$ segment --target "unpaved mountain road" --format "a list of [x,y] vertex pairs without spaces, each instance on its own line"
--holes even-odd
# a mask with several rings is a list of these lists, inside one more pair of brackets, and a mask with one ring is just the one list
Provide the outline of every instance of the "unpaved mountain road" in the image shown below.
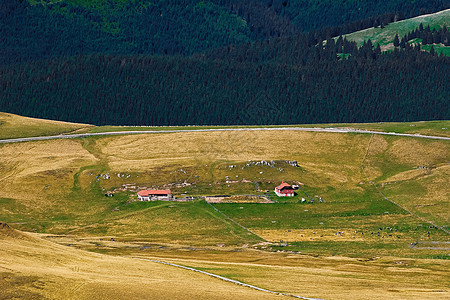
[[65,134],[50,136],[44,136],[20,138],[8,139],[0,140],[0,143],[9,143],[59,139],[66,139],[81,138],[93,136],[123,135],[136,134],[174,133],[189,132],[207,132],[230,131],[275,131],[286,130],[295,131],[316,132],[339,133],[348,133],[371,134],[387,135],[408,137],[432,139],[445,140],[450,140],[450,137],[433,136],[417,134],[410,134],[390,132],[384,132],[346,128],[313,128],[291,127],[268,128],[260,127],[253,128],[235,128],[201,129],[162,130],[124,131],[94,133],[72,134]]
[[136,259],[158,263],[171,266],[188,270],[200,273],[216,278],[229,282],[242,286],[246,287],[260,291],[278,295],[286,296],[300,299],[311,300],[324,300],[319,298],[312,298],[304,297],[296,295],[273,291],[253,285],[244,283],[240,281],[232,279],[215,274],[194,268],[176,264],[154,259],[149,259],[134,257]]

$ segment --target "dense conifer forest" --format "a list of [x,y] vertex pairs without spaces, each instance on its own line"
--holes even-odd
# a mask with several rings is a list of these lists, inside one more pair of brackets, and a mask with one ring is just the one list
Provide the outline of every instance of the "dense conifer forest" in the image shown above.
[[279,124],[343,122],[410,121],[420,120],[449,119],[449,58],[433,51],[424,53],[417,45],[409,45],[406,40],[421,38],[424,44],[436,42],[448,44],[448,28],[431,29],[423,26],[404,37],[396,37],[394,52],[386,53],[369,41],[360,48],[341,37],[334,41],[331,37],[374,26],[382,26],[401,19],[449,8],[447,0],[388,1],[250,0],[245,1],[233,0],[191,1],[98,0],[36,1],[0,0],[0,110],[28,116],[96,124],[149,125],[224,124]]

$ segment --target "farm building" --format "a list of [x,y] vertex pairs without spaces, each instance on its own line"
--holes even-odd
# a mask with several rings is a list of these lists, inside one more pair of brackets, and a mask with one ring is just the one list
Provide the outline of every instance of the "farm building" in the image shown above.
[[287,183],[284,182],[279,185],[280,186],[275,187],[275,190],[274,190],[277,196],[282,197],[293,197],[295,193],[293,187]]
[[138,192],[137,191],[138,200],[143,201],[152,201],[157,200],[170,201],[174,198],[173,197],[170,190],[142,190]]

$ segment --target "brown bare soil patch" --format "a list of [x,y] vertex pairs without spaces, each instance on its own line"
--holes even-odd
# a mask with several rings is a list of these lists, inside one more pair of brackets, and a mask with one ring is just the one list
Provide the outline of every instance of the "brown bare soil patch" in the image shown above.
[[246,196],[234,195],[236,196],[224,197],[217,197],[213,196],[209,197],[205,197],[205,200],[210,203],[275,203],[266,197],[258,196]]
[[[371,238],[370,233],[364,232],[350,228],[346,228],[344,229],[294,229],[290,230],[282,229],[264,229],[266,230],[250,229],[255,233],[267,240],[273,242],[277,242],[281,240],[288,242],[311,241],[363,241]],[[404,234],[397,233],[399,236]],[[362,235],[363,232],[366,235]]]

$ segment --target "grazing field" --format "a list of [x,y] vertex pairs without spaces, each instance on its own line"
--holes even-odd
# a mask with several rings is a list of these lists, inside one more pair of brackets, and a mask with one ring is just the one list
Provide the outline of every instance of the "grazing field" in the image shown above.
[[[8,260],[2,260],[2,279],[13,274],[17,280],[6,285],[9,294],[18,283],[22,295],[61,295],[54,287],[65,280],[77,282],[86,299],[96,286],[85,283],[97,267],[99,278],[105,277],[98,289],[120,291],[113,281],[124,280],[130,288],[141,285],[153,268],[162,274],[167,266],[150,264],[147,269],[131,270],[142,263],[129,258],[135,256],[165,259],[280,292],[330,299],[344,299],[349,291],[354,299],[372,298],[379,294],[386,298],[447,298],[448,287],[442,278],[448,275],[449,242],[448,223],[450,142],[443,140],[429,140],[420,138],[348,133],[301,132],[288,129],[277,131],[177,132],[96,137],[0,144],[0,220],[20,230],[34,232],[33,240],[5,238],[0,245],[8,250]],[[32,257],[48,257],[49,262],[66,250],[81,260],[87,271],[73,276],[66,271],[42,280],[56,270],[43,268],[42,263]],[[175,197],[194,197],[192,202],[136,202],[136,191],[150,188],[171,189]],[[427,130],[429,134],[445,131],[448,121],[398,125],[371,124],[378,129],[392,131]],[[283,181],[300,186],[294,198],[277,198],[272,190]],[[130,281],[109,275],[116,259],[130,275]],[[10,270],[5,268],[18,248],[24,254]],[[225,200],[221,203],[207,203],[202,196],[216,196]],[[162,290],[146,286],[142,290],[157,295],[165,295]],[[27,255],[34,269],[24,270]],[[274,203],[252,203],[264,197]],[[186,283],[184,279],[176,288],[180,292]],[[44,246],[38,250],[31,250],[39,242]],[[203,287],[189,295],[203,294]],[[413,285],[408,285],[409,278],[416,278]],[[101,265],[99,261],[109,262],[110,266]]]
[[[42,299],[49,298],[82,299],[108,299],[113,295],[115,299],[142,298],[150,296],[154,299],[190,299],[194,297],[201,299],[219,298],[224,299],[269,299],[281,297],[232,284],[202,274],[152,262],[135,259],[129,256],[113,256],[88,252],[56,244],[40,238],[40,235],[19,232],[3,225],[0,231],[0,249],[2,256],[0,263],[0,285],[2,298]],[[419,296],[423,299],[445,299],[448,295],[445,278],[449,270],[448,261],[435,261],[392,258],[376,258],[370,261],[365,261],[341,257],[316,257],[283,253],[272,253],[245,249],[240,252],[215,251],[197,253],[182,251],[140,253],[137,257],[161,260],[202,270],[274,291],[309,297],[328,299],[361,299],[376,298],[381,295],[387,299],[400,299]]]
[[[191,225],[192,235],[174,229],[196,220],[186,211],[204,211],[203,216],[214,220],[210,208],[198,202],[173,204],[178,208],[172,209],[165,203],[159,206],[153,203],[129,203],[135,199],[135,191],[144,188],[171,188],[176,196],[229,195],[247,194],[264,195],[283,180],[303,184],[294,199],[288,199],[287,207],[292,206],[292,212],[305,210],[300,200],[313,201],[313,209],[329,212],[325,217],[342,216],[342,221],[336,221],[340,226],[350,217],[369,215],[409,214],[383,198],[381,192],[397,201],[405,208],[440,226],[446,225],[448,221],[442,209],[447,203],[448,193],[446,189],[449,148],[448,142],[417,139],[356,134],[312,133],[286,130],[282,131],[240,132],[197,132],[101,137],[71,140],[57,140],[1,145],[2,163],[0,198],[5,221],[19,223],[21,229],[60,233],[70,230],[76,232],[112,234],[146,238],[167,237],[167,230],[173,229],[173,241],[183,237],[188,241],[198,240],[198,234]],[[161,210],[170,215],[173,211],[178,215],[168,220],[177,219],[179,226],[170,222],[150,231],[150,236],[142,226],[159,215]],[[283,206],[255,205],[263,214],[260,218],[266,223],[265,208],[274,213]],[[234,212],[227,212],[236,205],[220,204],[219,209],[234,216]],[[303,226],[309,221],[292,218],[292,225]],[[240,213],[244,215],[243,223],[252,226],[251,219],[241,208]],[[230,231],[228,222],[218,221],[224,232]],[[434,193],[432,199],[424,205],[425,193]],[[219,236],[205,226],[204,235]],[[415,187],[408,192],[401,192],[403,186]],[[114,197],[105,197],[106,192],[113,192]],[[274,229],[280,225],[269,223]],[[272,192],[270,197],[278,201]]]
[[27,233],[21,233],[1,225],[0,234],[0,249],[1,253],[0,270],[0,298],[5,299],[128,299],[144,298],[161,299],[175,298],[180,299],[210,299],[215,297],[223,299],[243,299],[280,298],[267,293],[261,292],[222,281],[205,275],[151,262],[138,260],[128,257],[119,257],[93,253],[55,244]]
[[[266,288],[284,291],[291,294],[323,299],[377,299],[381,298],[386,299],[445,299],[450,295],[446,287],[449,268],[448,261],[436,265],[434,261],[428,260],[395,259],[391,257],[385,258],[375,258],[369,262],[341,257],[324,257],[318,258],[288,254],[260,255],[246,253],[247,261],[220,261],[217,256],[214,261],[191,259],[179,259],[167,260],[175,263],[193,267],[254,284],[258,284]],[[253,256],[253,261],[249,258]]]

